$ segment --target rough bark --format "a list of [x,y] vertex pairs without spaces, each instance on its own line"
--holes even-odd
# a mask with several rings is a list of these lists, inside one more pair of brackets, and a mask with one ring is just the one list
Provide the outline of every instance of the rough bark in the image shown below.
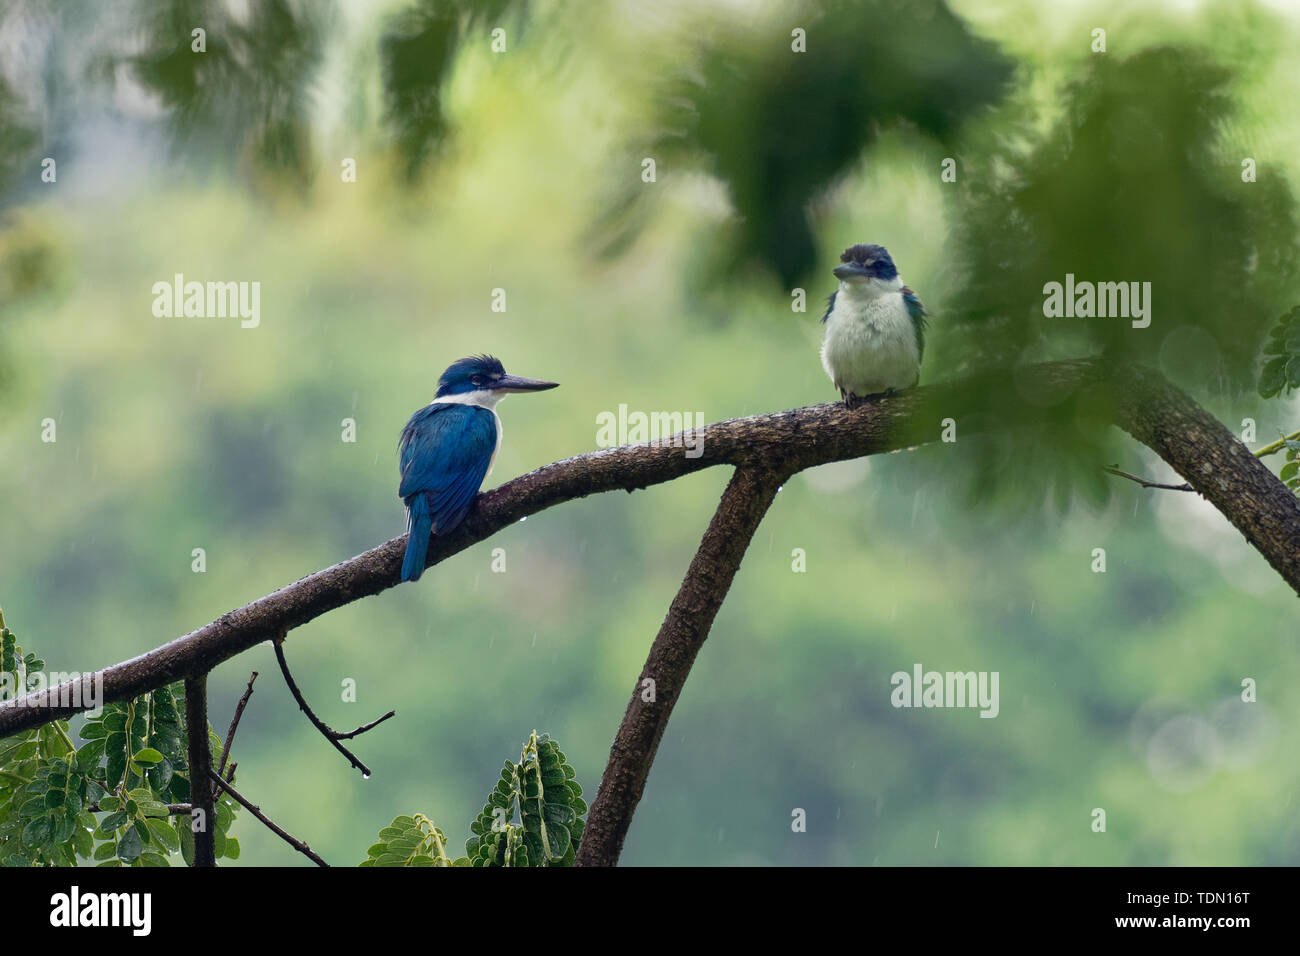
[[754,533],[787,474],[759,466],[739,466],[727,486],[695,556],[654,641],[613,744],[608,763],[589,813],[575,862],[580,866],[615,866],[665,728],[694,661],[708,635],[714,619],[728,591]]
[[[914,389],[850,410],[835,403],[730,420],[706,426],[701,455],[688,458],[680,445],[633,445],[587,453],[542,467],[480,496],[463,524],[452,535],[432,539],[426,566],[435,564],[529,515],[562,502],[617,489],[631,491],[717,465],[768,464],[791,473],[820,464],[899,449],[937,440],[943,417],[957,417],[965,435],[1041,421],[1040,409],[1018,398],[1027,387],[1038,393],[1064,394],[1085,387],[1112,396],[1109,419],[1148,444],[1234,523],[1288,583],[1300,594],[1300,504],[1234,436],[1153,370],[1123,370],[1107,376],[1096,361],[1081,360],[1043,364],[1019,370],[1014,377],[1002,372]],[[205,672],[245,650],[344,605],[397,585],[406,538],[402,535],[364,553],[288,585],[167,644],[101,671],[105,703],[129,699],[168,683]],[[70,686],[0,704],[0,738],[72,714]],[[1000,390],[1011,400],[998,403],[1009,411],[995,421],[962,418],[961,409],[973,406],[970,396]]]
[[1300,593],[1300,499],[1290,492],[1255,454],[1222,424],[1181,391],[1149,370],[1137,368],[1119,372],[1110,393],[1115,401],[1115,423],[1156,453],[1221,512],[1269,562],[1281,577]]
[[[191,801],[191,821],[194,840],[193,867],[215,867],[215,805],[210,778],[212,774],[212,760],[208,732],[206,674],[189,678],[185,682],[186,731],[188,738],[188,767]],[[193,829],[193,823],[196,817],[202,825],[197,830]]]

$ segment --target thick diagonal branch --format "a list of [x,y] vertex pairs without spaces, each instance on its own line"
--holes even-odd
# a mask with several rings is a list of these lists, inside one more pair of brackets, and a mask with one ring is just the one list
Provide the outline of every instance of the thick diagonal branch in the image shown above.
[[650,651],[613,744],[609,760],[587,820],[575,862],[580,866],[615,866],[665,728],[691,668],[730,587],[754,533],[788,474],[758,465],[739,466],[724,493]]
[[1137,368],[1121,371],[1116,381],[1124,387],[1111,387],[1108,392],[1115,404],[1113,422],[1152,449],[1243,533],[1284,580],[1300,594],[1300,502],[1245,444],[1187,395],[1152,370]]
[[[591,452],[548,465],[479,496],[469,516],[453,534],[432,540],[426,564],[432,565],[547,507],[595,493],[643,488],[713,466],[778,460],[792,472],[821,464],[889,451],[938,440],[943,417],[961,419],[965,435],[1042,422],[1042,408],[1022,399],[1025,393],[1066,395],[1085,387],[1112,396],[1109,419],[1152,447],[1237,527],[1290,585],[1300,593],[1300,503],[1247,448],[1187,396],[1150,369],[1106,370],[1097,360],[1048,363],[914,389],[849,410],[839,404],[821,405],[725,421],[706,426],[696,457],[668,441]],[[406,541],[403,535],[259,599],[165,645],[92,675],[103,680],[103,703],[124,700],[213,667],[255,645],[342,606],[396,585]],[[0,705],[0,738],[86,709],[70,683]],[[986,417],[963,421],[960,412],[991,396],[1004,412],[994,421]]]

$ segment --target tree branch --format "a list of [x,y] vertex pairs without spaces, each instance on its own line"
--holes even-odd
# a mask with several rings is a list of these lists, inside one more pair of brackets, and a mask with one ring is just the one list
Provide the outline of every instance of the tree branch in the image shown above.
[[[1045,363],[1016,370],[1014,378],[1004,371],[908,390],[849,411],[839,402],[713,423],[694,437],[703,439],[698,458],[687,457],[679,444],[632,445],[592,452],[547,465],[479,496],[465,521],[451,535],[432,539],[426,566],[433,565],[529,515],[562,502],[617,489],[632,491],[717,465],[775,461],[792,473],[816,465],[929,443],[939,437],[942,417],[961,418],[961,409],[971,407],[970,394],[1002,393],[1007,413],[995,421],[969,420],[963,434],[1041,422],[1041,411],[1021,398],[1023,389],[1064,396],[1085,386],[1112,397],[1110,420],[1153,449],[1229,519],[1300,594],[1300,502],[1236,437],[1152,369],[1122,368],[1108,374],[1097,360]],[[207,670],[256,645],[342,606],[397,585],[406,536],[399,536],[369,551],[304,578],[165,645],[101,671],[104,703],[129,699],[176,680]],[[69,684],[0,704],[0,738],[81,711]]]
[[338,741],[352,738],[368,730],[394,716],[395,712],[391,710],[379,718],[361,726],[351,732],[343,733],[335,731],[318,718],[308,705],[292,676],[283,652],[283,637],[277,637],[273,642],[275,654],[285,681],[300,709],[319,732],[341,753],[347,758],[352,766],[357,769],[367,778],[371,775],[370,769]]
[[610,757],[588,816],[575,861],[578,866],[615,866],[665,728],[695,659],[702,646],[758,526],[788,473],[759,466],[739,466],[727,487],[652,646],[611,749]]
[[227,761],[233,744],[233,739],[245,708],[253,691],[253,685],[259,673],[252,672],[247,684],[246,690],[239,700],[228,729],[219,763],[216,771],[219,777],[225,773]]
[[1233,524],[1293,589],[1300,595],[1300,500],[1225,426],[1154,370],[1138,367],[1119,369],[1108,392],[1115,404],[1113,422],[1154,451]]
[[193,832],[194,840],[193,867],[215,867],[215,809],[212,787],[207,781],[212,772],[211,753],[209,744],[206,693],[206,674],[185,679],[186,730],[188,738],[188,767],[191,801],[191,827],[193,831],[193,814],[200,814],[201,828]]
[[328,867],[327,863],[304,842],[296,839],[268,818],[260,809],[245,798],[229,783],[216,774],[210,773],[214,785],[227,793],[273,832],[321,867]]
[[1102,469],[1112,475],[1125,478],[1138,484],[1143,488],[1184,491],[1190,492],[1195,490],[1189,483],[1185,483],[1177,485],[1171,484],[1152,482],[1148,480],[1121,470],[1116,466],[1107,466]]

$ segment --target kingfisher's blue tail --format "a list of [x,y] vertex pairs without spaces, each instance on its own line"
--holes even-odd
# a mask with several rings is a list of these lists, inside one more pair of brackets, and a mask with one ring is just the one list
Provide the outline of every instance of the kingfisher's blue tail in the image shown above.
[[432,523],[432,518],[424,494],[417,494],[409,509],[409,532],[401,575],[402,582],[418,580],[424,570]]

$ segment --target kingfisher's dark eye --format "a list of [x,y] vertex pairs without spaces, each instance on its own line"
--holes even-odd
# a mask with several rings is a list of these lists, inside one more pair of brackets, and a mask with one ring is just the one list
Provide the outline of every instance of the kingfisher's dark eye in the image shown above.
[[471,377],[471,383],[476,386],[483,386],[485,383],[485,378],[481,375],[475,375]]

